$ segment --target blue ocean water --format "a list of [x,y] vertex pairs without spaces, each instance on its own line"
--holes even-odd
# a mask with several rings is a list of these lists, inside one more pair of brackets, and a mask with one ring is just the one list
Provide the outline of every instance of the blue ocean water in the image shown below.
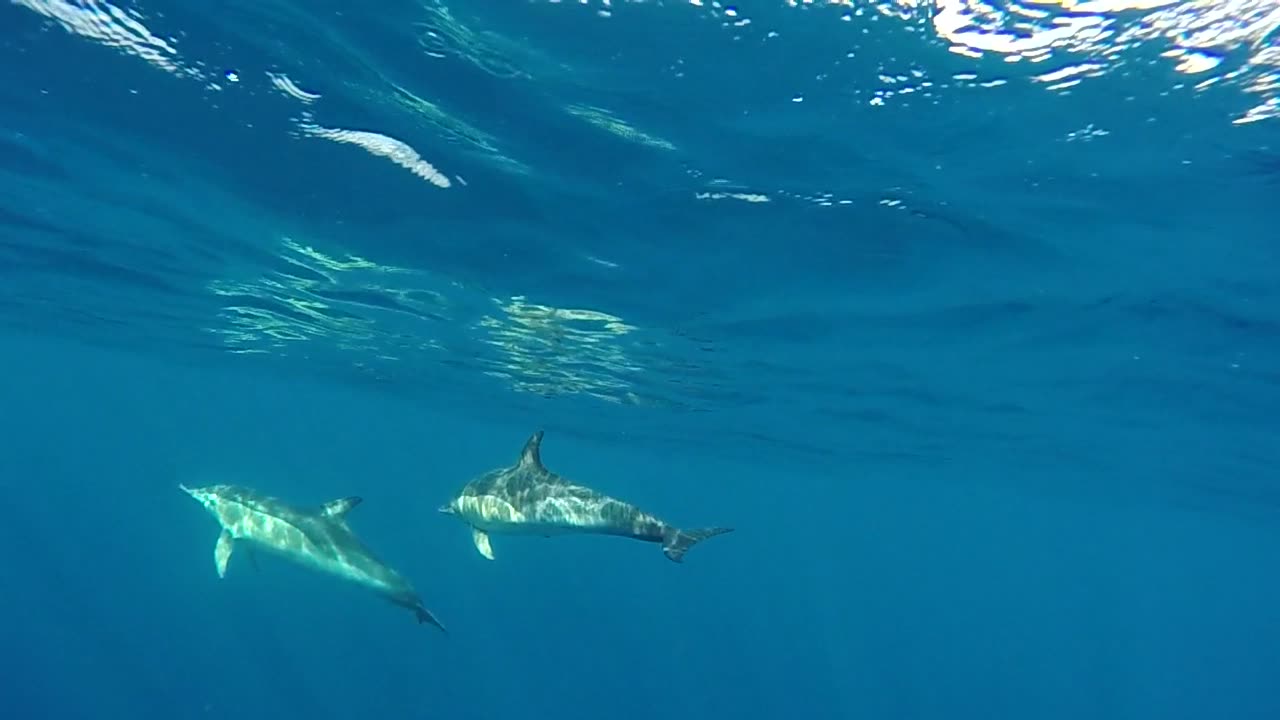
[[[1280,490],[1275,426],[1280,403],[1280,133],[1280,5],[1275,0],[747,2],[192,0],[12,0],[0,5],[1,486],[8,511],[0,527],[0,708],[13,718],[844,718],[1280,718]],[[480,557],[465,526],[435,510],[473,476],[512,463],[537,428],[548,468],[687,526],[733,526],[672,564],[655,545],[614,537],[493,537],[494,561]],[[233,556],[225,579],[214,571],[218,525],[178,485],[239,483],[305,506],[358,494],[349,525],[418,588],[447,635],[361,590],[271,556]]]

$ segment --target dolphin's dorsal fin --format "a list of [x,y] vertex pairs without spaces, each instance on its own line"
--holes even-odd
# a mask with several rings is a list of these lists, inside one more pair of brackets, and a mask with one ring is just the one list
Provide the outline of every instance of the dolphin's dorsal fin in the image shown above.
[[349,511],[362,502],[362,498],[358,496],[350,496],[329,501],[324,504],[322,508],[322,515],[337,520],[342,520]]
[[540,444],[544,434],[544,430],[538,430],[532,434],[523,447],[518,464],[518,468],[523,469],[530,469],[545,470],[540,457]]

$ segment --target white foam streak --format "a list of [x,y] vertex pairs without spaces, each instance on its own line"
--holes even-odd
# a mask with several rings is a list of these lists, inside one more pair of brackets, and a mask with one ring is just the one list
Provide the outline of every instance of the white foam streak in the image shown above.
[[450,180],[422,157],[409,145],[399,140],[373,132],[341,129],[326,128],[312,124],[300,124],[299,129],[306,134],[331,140],[336,142],[354,144],[362,147],[372,154],[387,158],[421,178],[440,188],[449,188],[451,184]]
[[314,93],[310,93],[301,89],[293,80],[283,73],[266,72],[267,75],[275,87],[286,94],[304,103],[310,104],[321,98],[321,95]]

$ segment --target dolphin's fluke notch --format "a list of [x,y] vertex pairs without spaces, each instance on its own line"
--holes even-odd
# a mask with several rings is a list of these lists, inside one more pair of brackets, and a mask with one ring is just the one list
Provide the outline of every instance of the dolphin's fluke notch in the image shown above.
[[734,528],[717,527],[683,530],[668,526],[663,533],[662,545],[664,554],[674,562],[681,563],[686,552],[696,544],[708,538],[727,533],[732,532]]

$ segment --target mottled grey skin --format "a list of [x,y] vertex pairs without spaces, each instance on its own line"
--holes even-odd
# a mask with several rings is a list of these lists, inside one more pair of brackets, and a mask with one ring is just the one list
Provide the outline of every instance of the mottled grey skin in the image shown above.
[[374,555],[349,528],[346,521],[346,514],[363,500],[357,496],[333,500],[314,510],[301,509],[243,487],[232,485],[216,485],[194,488],[179,486],[203,505],[220,523],[222,530],[215,548],[215,561],[219,577],[224,577],[232,551],[239,541],[263,548],[300,564],[369,588],[396,605],[412,610],[419,623],[430,623],[443,631],[444,627],[426,608],[408,581]]
[[698,541],[733,530],[719,527],[681,530],[630,504],[568,481],[546,469],[540,458],[540,446],[544,431],[539,430],[528,439],[516,464],[488,472],[467,483],[450,502],[439,508],[440,512],[456,516],[471,526],[476,549],[486,558],[493,559],[489,533],[549,536],[569,533],[613,535],[662,544],[664,554],[673,561],[682,563],[684,554]]

